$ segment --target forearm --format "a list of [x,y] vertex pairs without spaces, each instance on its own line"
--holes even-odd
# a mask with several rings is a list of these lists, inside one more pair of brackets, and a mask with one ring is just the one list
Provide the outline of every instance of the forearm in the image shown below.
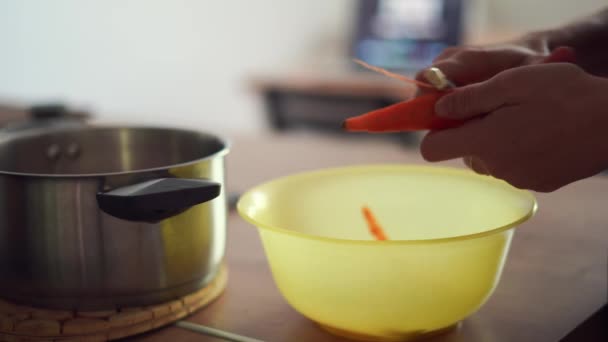
[[531,33],[525,38],[535,40],[545,40],[548,47],[551,50],[559,46],[569,46],[575,49],[577,57],[577,63],[588,72],[601,76],[608,76],[608,7],[596,14],[557,28]]

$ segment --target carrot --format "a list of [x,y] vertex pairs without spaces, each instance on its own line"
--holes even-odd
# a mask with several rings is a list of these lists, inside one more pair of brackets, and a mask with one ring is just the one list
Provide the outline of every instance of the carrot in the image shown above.
[[[357,132],[377,132],[375,133],[414,131],[423,130],[438,130],[456,127],[467,121],[465,120],[456,120],[437,117],[434,110],[435,103],[443,96],[452,90],[442,91],[436,90],[406,101],[401,102],[354,117],[346,119],[343,123],[343,127],[346,131]],[[547,57],[541,63],[567,62],[574,62],[575,59],[574,50],[568,47],[558,47]],[[371,69],[392,77],[413,82],[417,84],[421,83],[389,72],[381,68],[373,67],[368,65]],[[422,82],[425,87],[429,85]]]
[[371,211],[367,206],[362,206],[362,212],[364,217],[367,222],[370,233],[378,240],[382,241],[388,239],[384,231],[375,218]]
[[456,120],[441,118],[435,115],[434,109],[435,103],[448,92],[433,92],[422,95],[411,100],[401,102],[358,116],[350,118],[344,121],[343,128],[352,132],[358,131],[369,132],[392,132],[426,130],[436,130],[454,127],[464,122],[463,120]]

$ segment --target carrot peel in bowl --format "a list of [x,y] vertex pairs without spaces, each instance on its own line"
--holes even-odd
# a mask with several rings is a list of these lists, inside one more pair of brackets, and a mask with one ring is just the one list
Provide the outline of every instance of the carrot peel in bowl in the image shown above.
[[362,212],[364,217],[367,223],[370,233],[378,240],[382,241],[388,239],[387,236],[370,209],[366,206],[362,206]]

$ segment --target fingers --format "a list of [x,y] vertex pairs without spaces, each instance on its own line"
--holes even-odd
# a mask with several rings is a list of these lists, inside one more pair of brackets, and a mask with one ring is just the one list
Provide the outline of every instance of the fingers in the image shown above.
[[[472,82],[478,81],[480,77],[478,76],[479,72],[478,67],[473,68],[469,65],[457,59],[447,58],[434,63],[433,63],[432,67],[436,67],[442,71],[450,81],[457,85],[468,84]],[[424,75],[426,69],[421,71],[416,75],[416,79],[423,81],[428,82]]]
[[449,58],[454,55],[460,52],[465,48],[463,47],[449,47],[445,49],[435,58],[434,57],[433,63],[436,63],[442,60]]
[[475,172],[482,175],[490,175],[490,173],[487,167],[484,162],[480,159],[476,157],[472,156],[465,156],[464,158],[463,156],[463,161],[466,166]]
[[[466,119],[486,114],[514,101],[523,94],[529,96],[534,87],[545,79],[549,70],[548,64],[534,66],[535,69],[530,69],[531,65],[512,68],[526,60],[528,64],[536,64],[533,60],[538,59],[537,63],[544,63],[556,61],[568,61],[574,59],[574,53],[572,49],[565,47],[559,47],[548,58],[532,54],[523,48],[515,48],[497,51],[471,48],[463,49],[456,48],[447,50],[438,57],[434,66],[438,68],[446,75],[448,79],[457,84],[468,84],[455,90],[437,102],[435,110],[438,115],[455,119]],[[424,70],[416,76],[419,80],[424,77]],[[419,95],[425,92],[420,90]]]
[[432,66],[438,68],[454,83],[458,85],[464,85],[487,80],[499,72],[517,63],[521,58],[512,52],[499,52],[488,50],[481,48],[462,48],[449,51],[435,60]]
[[[449,47],[445,49],[433,60],[433,66],[440,61],[449,58],[453,55],[461,51],[463,47]],[[416,74],[415,79],[419,81],[427,82],[426,77],[425,79],[424,72],[425,70],[423,69]]]
[[440,116],[455,119],[466,119],[490,113],[502,107],[533,101],[537,98],[538,94],[555,85],[557,74],[564,79],[574,80],[578,76],[584,75],[584,71],[572,63],[542,63],[544,64],[522,66],[505,70],[488,80],[458,88],[438,100],[435,106],[435,112]]
[[[526,64],[530,61],[538,59],[542,61],[542,55],[537,52],[526,47],[512,44],[495,47],[455,47],[444,50],[433,62],[432,67],[437,67],[454,83],[458,85],[465,85],[484,81],[505,70]],[[423,71],[417,74],[417,79],[424,81]],[[560,56],[566,56],[563,52]]]
[[486,114],[491,112],[507,104],[510,97],[510,90],[504,88],[504,81],[501,79],[490,79],[490,80],[458,88],[451,93],[444,96],[436,103],[435,108],[437,115],[456,119],[466,119]]
[[[481,158],[470,155],[461,156],[468,151],[475,151],[476,149],[470,141],[470,139],[463,140],[458,134],[450,134],[446,135],[442,134],[438,136],[436,132],[424,139],[421,149],[422,154],[425,159],[429,161],[438,161],[456,158],[462,156],[462,160],[467,167],[476,173],[482,175],[492,175],[489,169]],[[455,146],[452,139],[458,139],[463,142],[459,146]],[[466,141],[469,141],[468,145]]]
[[486,134],[482,125],[483,119],[478,120],[473,120],[457,128],[431,132],[426,135],[421,143],[421,154],[425,160],[432,162],[436,162],[459,158],[466,156],[477,155],[483,145],[482,142]]
[[[454,55],[455,55],[462,51],[465,47],[448,47],[441,52],[438,56],[434,58],[433,63],[429,68],[437,65],[440,61],[448,59]],[[415,76],[416,80],[424,82],[430,81],[426,79],[425,74],[426,68],[418,72]],[[416,95],[417,96],[423,95],[427,93],[433,91],[428,89],[422,88],[418,88]],[[446,75],[449,80],[453,82],[452,78],[447,74],[440,68]]]

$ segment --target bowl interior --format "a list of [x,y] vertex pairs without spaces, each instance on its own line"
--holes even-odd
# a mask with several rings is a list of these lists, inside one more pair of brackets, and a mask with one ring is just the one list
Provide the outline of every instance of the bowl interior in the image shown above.
[[285,177],[256,187],[242,197],[238,208],[245,218],[260,228],[300,234],[305,236],[351,240],[373,240],[361,212],[362,205],[369,206],[386,232],[390,240],[430,240],[452,238],[486,233],[515,226],[529,218],[535,211],[536,201],[529,192],[516,189],[504,182],[485,176],[480,176],[466,170],[436,167],[397,165],[374,165],[323,170]]

